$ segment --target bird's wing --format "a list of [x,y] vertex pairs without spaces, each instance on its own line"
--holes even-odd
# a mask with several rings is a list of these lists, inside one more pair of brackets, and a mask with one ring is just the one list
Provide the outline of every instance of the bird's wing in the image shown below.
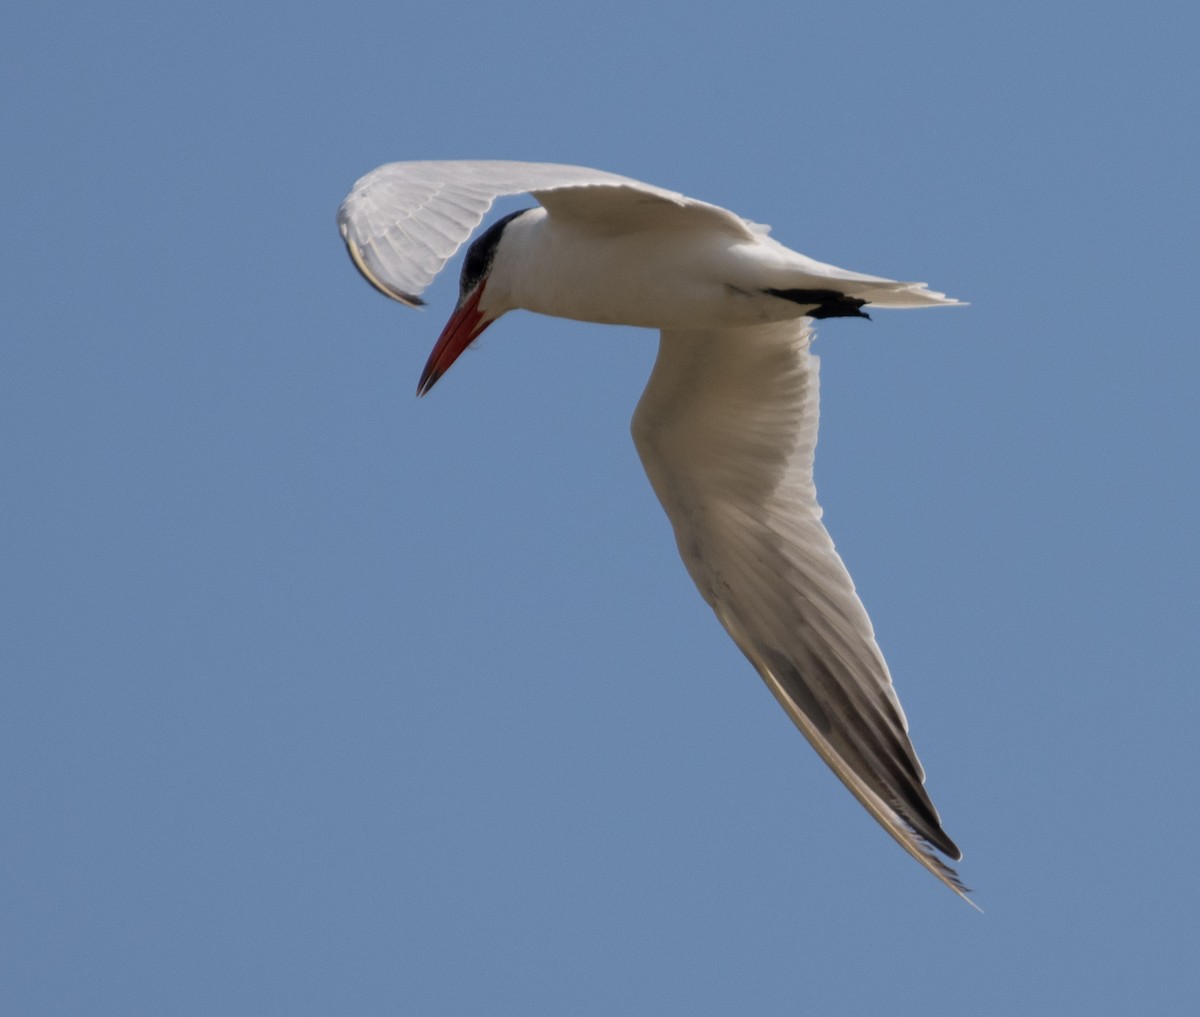
[[804,320],[721,331],[663,331],[656,365],[633,418],[633,436],[648,476],[673,525],[682,558],[704,597],[789,715],[837,775],[894,838],[939,879],[965,898],[966,888],[937,852],[958,860],[962,855],[944,831],[923,785],[924,774],[907,733],[907,724],[866,612],[823,524],[813,482],[813,458],[818,426],[818,360],[808,349],[811,334]]
[[359,179],[338,210],[338,225],[352,260],[369,282],[386,295],[409,305],[421,304],[419,296],[480,222],[497,197],[531,192],[551,214],[602,233],[663,226],[673,220],[725,230],[737,238],[752,239],[765,231],[726,210],[674,192],[600,170],[568,165],[503,161],[420,161],[385,164]]

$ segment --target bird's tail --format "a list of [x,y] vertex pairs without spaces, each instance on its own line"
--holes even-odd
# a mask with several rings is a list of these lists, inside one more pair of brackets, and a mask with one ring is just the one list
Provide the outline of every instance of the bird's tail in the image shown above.
[[905,308],[939,306],[964,306],[964,302],[947,296],[943,293],[928,289],[926,284],[886,281],[853,283],[847,289],[848,295],[865,301],[869,305],[881,308]]

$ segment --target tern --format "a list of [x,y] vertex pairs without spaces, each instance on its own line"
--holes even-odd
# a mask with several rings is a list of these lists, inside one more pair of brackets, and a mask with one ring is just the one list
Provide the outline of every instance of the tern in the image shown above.
[[578,166],[506,161],[416,161],[384,164],[359,180],[338,210],[339,229],[356,268],[381,293],[411,307],[423,304],[420,295],[501,196],[529,193],[540,203],[495,221],[470,244],[462,265],[458,301],[419,379],[418,395],[426,394],[473,341],[505,312],[520,309],[574,320],[655,328],[661,333],[657,359],[632,421],[633,439],[651,484],[672,523],[680,554],[701,594],[800,731],[871,815],[918,862],[969,903],[968,891],[947,861],[961,859],[924,787],[924,774],[871,623],[822,520],[812,477],[818,426],[818,360],[810,351],[813,319],[868,316],[864,308],[909,308],[960,304],[921,285],[852,272],[810,259],[773,240],[767,228],[710,203],[611,173]]

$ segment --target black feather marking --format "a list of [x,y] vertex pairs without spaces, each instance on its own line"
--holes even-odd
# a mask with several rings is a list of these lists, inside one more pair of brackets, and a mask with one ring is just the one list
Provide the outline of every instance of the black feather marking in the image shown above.
[[860,317],[869,319],[869,315],[860,309],[868,302],[831,289],[768,289],[763,291],[769,294],[802,305],[815,305],[814,310],[807,312],[807,316],[816,319],[849,316]]

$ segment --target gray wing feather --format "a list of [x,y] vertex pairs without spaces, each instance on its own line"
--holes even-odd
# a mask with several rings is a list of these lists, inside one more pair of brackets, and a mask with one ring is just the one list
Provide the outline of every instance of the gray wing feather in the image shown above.
[[804,323],[787,323],[724,331],[663,331],[656,367],[634,417],[633,436],[647,473],[674,527],[681,555],[700,591],[781,704],[831,768],[889,833],[926,868],[962,896],[966,889],[937,853],[960,858],[923,786],[924,774],[907,732],[907,724],[865,610],[821,520],[812,471],[818,421],[818,361],[808,350],[810,334]]

